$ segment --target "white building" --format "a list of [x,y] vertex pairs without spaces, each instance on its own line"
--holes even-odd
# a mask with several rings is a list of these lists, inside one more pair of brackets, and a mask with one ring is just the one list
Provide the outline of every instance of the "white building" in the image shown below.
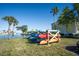
[[61,33],[64,34],[74,34],[79,33],[79,23],[78,21],[76,25],[75,22],[72,24],[68,24],[67,28],[65,25],[58,25],[56,21],[55,23],[52,23],[52,30],[57,29],[58,31],[59,29]]

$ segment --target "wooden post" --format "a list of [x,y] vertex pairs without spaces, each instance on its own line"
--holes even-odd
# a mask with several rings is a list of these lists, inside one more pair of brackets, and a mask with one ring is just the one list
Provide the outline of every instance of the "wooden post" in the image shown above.
[[48,38],[48,47],[49,45],[49,30],[47,30]]

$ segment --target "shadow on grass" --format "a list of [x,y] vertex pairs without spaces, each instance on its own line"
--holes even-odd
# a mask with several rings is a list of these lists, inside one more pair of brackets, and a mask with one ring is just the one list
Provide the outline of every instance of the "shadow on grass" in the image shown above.
[[[40,41],[38,41],[34,42],[29,39],[27,40],[29,41],[25,43],[33,44],[36,45],[34,44],[39,45],[40,45]],[[49,45],[47,44],[41,44],[44,45]]]
[[75,54],[79,55],[79,48],[78,50],[76,46],[66,46],[65,49],[72,52],[77,53]]
[[29,38],[28,41],[25,43],[31,44],[35,44],[39,45],[38,42],[32,42]]

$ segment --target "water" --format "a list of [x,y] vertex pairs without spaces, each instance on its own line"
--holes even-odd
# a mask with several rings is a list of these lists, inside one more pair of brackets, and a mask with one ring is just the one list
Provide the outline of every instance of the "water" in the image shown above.
[[[19,38],[23,37],[19,34],[17,34],[13,36],[11,35],[10,34],[9,38],[13,39],[14,38]],[[0,33],[0,39],[8,39],[8,36],[9,35],[1,35]]]

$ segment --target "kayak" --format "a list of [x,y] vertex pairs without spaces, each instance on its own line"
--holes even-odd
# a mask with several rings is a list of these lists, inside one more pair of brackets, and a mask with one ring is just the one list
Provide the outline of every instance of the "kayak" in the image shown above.
[[[60,41],[61,40],[57,38],[56,40],[56,38],[54,39],[49,40],[49,43],[56,43]],[[44,45],[42,44],[47,44],[48,43],[48,39],[44,40],[43,40],[38,44]]]
[[44,39],[48,38],[48,34],[40,34],[39,37],[40,38]]

